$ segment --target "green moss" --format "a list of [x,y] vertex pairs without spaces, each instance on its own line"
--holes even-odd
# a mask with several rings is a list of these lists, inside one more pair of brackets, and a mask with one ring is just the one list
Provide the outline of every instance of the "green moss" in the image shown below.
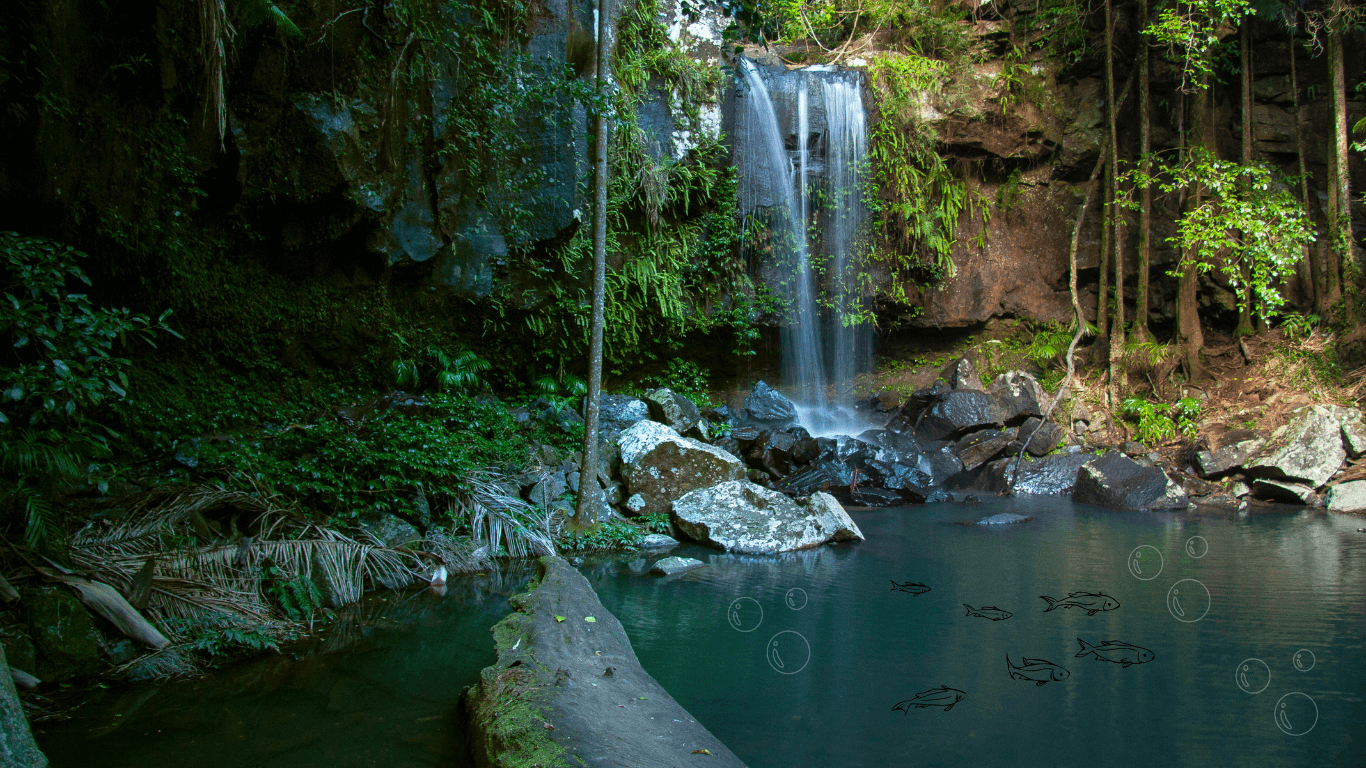
[[553,740],[554,731],[545,727],[549,721],[544,708],[539,702],[542,695],[534,673],[521,667],[503,669],[493,666],[482,671],[479,683],[468,692],[467,704],[476,748],[487,756],[487,765],[503,768],[521,768],[583,765],[582,762]]

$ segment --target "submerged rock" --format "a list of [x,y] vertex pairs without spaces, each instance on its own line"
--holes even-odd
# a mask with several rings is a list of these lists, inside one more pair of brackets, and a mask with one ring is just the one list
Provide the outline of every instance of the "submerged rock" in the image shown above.
[[769,428],[782,429],[797,424],[797,412],[794,404],[785,396],[761,380],[754,387],[744,401],[742,408],[743,416],[749,421]]
[[539,560],[537,587],[508,601],[517,609],[493,628],[499,660],[481,672],[479,681],[464,692],[463,703],[470,727],[469,744],[477,766],[578,764],[647,766],[704,765],[716,768],[743,768],[743,763],[689,714],[642,668],[619,621],[604,608],[586,579],[560,557],[548,556]]
[[704,567],[705,563],[695,559],[672,556],[661,559],[654,564],[649,572],[659,575],[673,575]]
[[769,554],[812,547],[833,541],[862,540],[863,536],[854,522],[831,495],[818,492],[799,504],[780,492],[745,481],[732,481],[691,492],[673,503],[672,519],[679,530],[696,541],[731,552],[751,554]]
[[1170,479],[1163,470],[1154,466],[1145,466],[1117,452],[1110,452],[1085,464],[1079,469],[1073,493],[1073,502],[1119,509],[1145,509],[1160,510],[1185,509],[1190,502],[1184,490]]
[[619,443],[622,465],[621,471],[628,493],[627,509],[635,515],[669,511],[670,504],[691,491],[744,477],[745,467],[738,458],[717,448],[680,435],[668,426],[652,421],[641,421],[620,435]]
[[976,524],[981,525],[1000,525],[1026,522],[1032,520],[1032,517],[1015,513],[998,513],[978,520]]
[[1247,472],[1255,477],[1302,482],[1316,488],[1327,482],[1343,463],[1347,454],[1343,442],[1340,409],[1329,406],[1316,405],[1300,409],[1290,422],[1276,431],[1261,452],[1246,463]]

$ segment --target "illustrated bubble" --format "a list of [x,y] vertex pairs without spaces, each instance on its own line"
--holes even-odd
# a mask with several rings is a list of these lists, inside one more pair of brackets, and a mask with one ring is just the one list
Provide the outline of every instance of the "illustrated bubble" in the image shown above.
[[775,634],[766,645],[765,654],[771,667],[782,674],[795,674],[805,668],[809,662],[811,653],[809,643],[799,632],[786,630]]
[[1271,679],[1271,672],[1268,665],[1262,660],[1255,658],[1249,658],[1240,663],[1237,667],[1235,673],[1235,681],[1240,689],[1249,694],[1258,694],[1268,687]]
[[1305,735],[1316,726],[1319,712],[1316,704],[1310,696],[1301,692],[1292,692],[1286,694],[1279,699],[1273,711],[1273,718],[1277,726],[1288,735],[1295,736]]
[[731,626],[738,631],[747,633],[756,630],[762,622],[763,616],[762,606],[753,598],[743,597],[731,602],[727,612],[727,619]]
[[1182,579],[1174,584],[1169,590],[1167,597],[1167,607],[1173,617],[1185,623],[1191,623],[1201,620],[1209,611],[1211,604],[1210,594],[1203,583],[1194,579]]
[[1150,545],[1141,545],[1133,550],[1128,557],[1127,562],[1129,573],[1139,580],[1150,580],[1156,578],[1161,572],[1163,568],[1163,558],[1159,550]]
[[1292,663],[1297,670],[1303,672],[1308,672],[1315,666],[1316,658],[1314,654],[1308,649],[1300,649],[1293,656]]
[[1207,553],[1209,548],[1207,540],[1204,537],[1196,535],[1188,539],[1185,545],[1185,551],[1191,557],[1197,559],[1204,557]]
[[808,599],[807,593],[802,588],[792,588],[786,593],[784,601],[787,606],[793,610],[801,610],[807,605]]

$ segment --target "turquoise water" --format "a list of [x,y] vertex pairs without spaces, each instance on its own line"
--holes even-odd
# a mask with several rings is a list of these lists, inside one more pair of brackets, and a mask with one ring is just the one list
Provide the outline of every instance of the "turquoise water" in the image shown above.
[[[720,555],[694,547],[685,553],[710,561],[710,567],[671,579],[643,578],[622,564],[584,568],[605,604],[623,623],[644,666],[673,696],[750,766],[1207,766],[1325,766],[1366,764],[1366,539],[1363,519],[1298,511],[1236,520],[1106,511],[1053,500],[974,503],[853,513],[868,541],[769,558]],[[1128,665],[1077,657],[1079,637],[1093,645],[1119,640],[1152,651],[1152,661]],[[1063,599],[1071,592],[1105,593],[1120,607],[1090,615],[1078,608],[1047,609],[1041,594]],[[1041,686],[1009,676],[1006,655],[1019,667],[1028,658],[1052,662],[1070,674]],[[895,705],[943,685],[966,693],[956,705],[894,710]],[[1024,512],[1035,521],[993,528],[953,525],[1001,511]],[[1012,612],[1007,620],[969,617],[962,603]],[[891,583],[921,582],[931,590],[919,595],[892,589]],[[1135,571],[1129,571],[1130,556],[1140,546]]]

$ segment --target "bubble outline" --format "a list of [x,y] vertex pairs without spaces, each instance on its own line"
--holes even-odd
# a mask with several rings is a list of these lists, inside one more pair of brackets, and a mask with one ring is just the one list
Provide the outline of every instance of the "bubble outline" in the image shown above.
[[[773,669],[781,674],[785,674],[790,675],[799,673],[807,667],[811,659],[811,650],[809,642],[802,634],[794,630],[784,630],[775,634],[765,645],[765,659]],[[785,634],[793,634],[800,638],[807,648],[807,656],[805,661],[802,666],[797,669],[790,672],[780,669],[774,665],[772,660],[769,655],[769,649],[779,636]]]
[[[1296,737],[1305,735],[1311,731],[1316,727],[1320,714],[1319,710],[1315,701],[1307,694],[1297,691],[1293,691],[1283,695],[1277,702],[1273,709],[1273,721],[1281,731],[1287,735]],[[1277,710],[1281,708],[1283,702],[1286,698],[1296,695],[1301,696],[1308,700],[1314,708],[1315,716],[1313,723],[1304,731],[1300,733],[1293,733],[1285,729],[1280,723],[1276,716]]]
[[[1250,657],[1235,665],[1235,683],[1239,689],[1248,694],[1253,695],[1257,695],[1264,691],[1269,687],[1272,676],[1269,666],[1265,661],[1255,657]],[[1238,669],[1249,661],[1255,661],[1263,665],[1267,671],[1267,683],[1255,691],[1251,691],[1243,687],[1241,683],[1238,679]]]
[[[1194,559],[1200,559],[1207,555],[1209,550],[1209,546],[1208,542],[1203,536],[1196,535],[1188,539],[1184,548],[1183,548],[1187,555]],[[1197,539],[1204,543],[1204,551],[1198,555],[1192,554],[1190,550],[1190,545]]]
[[[788,590],[784,597],[784,604],[791,609],[795,611],[799,611],[805,608],[809,602],[809,597],[804,589],[794,587]],[[788,598],[795,592],[801,593],[802,599],[801,607],[793,607]]]
[[[728,607],[726,614],[729,625],[738,632],[747,633],[755,631],[762,625],[763,617],[763,612],[762,605],[752,597],[744,596],[733,601]],[[759,620],[753,628],[749,629],[741,629],[736,623],[731,614],[731,609],[738,603],[745,600],[755,603],[759,610]]]
[[[1145,544],[1134,548],[1126,559],[1126,569],[1134,578],[1144,581],[1149,581],[1158,577],[1164,569],[1165,565],[1165,559],[1160,550],[1153,546]],[[1146,578],[1133,573],[1132,558],[1135,553],[1144,548],[1151,549],[1158,554],[1159,560],[1159,567],[1157,572],[1151,576]]]
[[[1176,619],[1184,623],[1194,623],[1203,619],[1208,613],[1212,605],[1212,598],[1206,585],[1196,579],[1185,578],[1176,582],[1169,588],[1166,602],[1169,613]],[[1193,582],[1200,585],[1209,599],[1204,612],[1198,617],[1194,619],[1185,619],[1177,616],[1172,610],[1171,602],[1172,592],[1178,585],[1188,581]]]
[[[1312,670],[1316,664],[1316,657],[1310,649],[1302,648],[1295,652],[1292,657],[1292,664],[1298,672],[1308,672]],[[1298,658],[1301,653],[1305,653],[1309,654],[1310,662],[1308,667],[1302,669],[1299,665]]]

